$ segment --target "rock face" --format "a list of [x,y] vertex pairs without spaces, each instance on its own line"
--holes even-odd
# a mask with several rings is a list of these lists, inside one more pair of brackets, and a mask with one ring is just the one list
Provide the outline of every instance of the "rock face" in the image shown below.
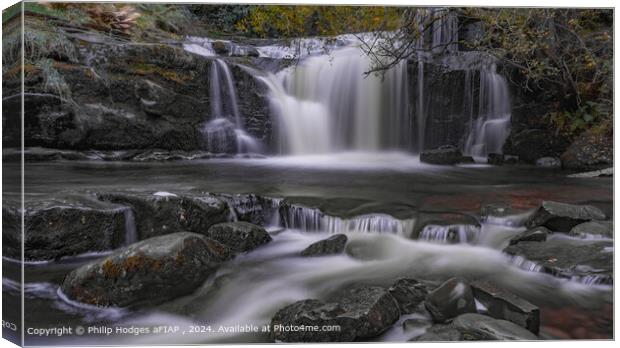
[[539,167],[546,168],[560,168],[562,164],[559,158],[553,157],[543,157],[536,160],[535,165]]
[[607,132],[601,132],[594,129],[587,131],[578,137],[561,156],[563,168],[572,170],[587,171],[597,170],[613,166],[613,127],[610,126]]
[[145,240],[119,250],[104,259],[95,261],[76,269],[66,276],[61,287],[62,292],[71,299],[80,302],[98,306],[135,307],[153,305],[181,296],[189,294],[202,285],[221,263],[229,259],[231,254],[228,248],[201,235],[187,232],[180,232]]
[[584,237],[589,235],[596,236],[603,238],[614,238],[613,221],[591,221],[577,225],[570,230],[569,235],[573,236]]
[[545,130],[539,129],[526,129],[510,136],[509,140],[505,146],[504,152],[509,154],[518,156],[520,160],[531,163],[533,163],[538,159],[544,157],[559,157],[564,151],[568,145],[568,141],[562,137],[558,137]]
[[343,234],[337,234],[327,239],[316,242],[312,244],[302,251],[301,254],[303,256],[317,256],[334,254],[338,254],[344,251],[347,240],[347,236]]
[[137,234],[139,240],[162,235],[182,230],[204,234],[212,225],[226,221],[230,212],[225,202],[209,195],[189,195],[181,196],[166,192],[158,192],[151,194],[100,194],[99,199],[129,206],[134,211]]
[[538,334],[540,325],[540,311],[538,307],[506,290],[502,289],[487,281],[478,281],[471,284],[475,298],[486,307],[488,314],[492,317],[509,321],[527,329],[534,334]]
[[417,308],[425,299],[429,291],[426,285],[416,280],[407,278],[402,278],[389,288],[390,294],[395,298],[399,305],[402,314],[407,314],[415,312]]
[[456,278],[452,278],[444,283],[436,289],[429,293],[426,297],[425,305],[435,322],[442,323],[463,313],[475,313],[476,309],[473,295],[471,287],[466,283]]
[[526,241],[541,242],[546,241],[547,237],[551,232],[545,227],[540,226],[520,233],[511,239],[509,243],[511,245],[517,244],[517,243]]
[[453,146],[442,146],[436,149],[432,150],[427,150],[423,151],[420,155],[420,161],[431,164],[446,165],[450,165],[459,163],[462,157],[462,154],[460,150]]
[[272,239],[265,229],[259,226],[246,222],[229,222],[225,223],[221,223],[211,226],[206,234],[210,238],[219,242],[225,245],[235,252],[247,252],[271,241]]
[[550,201],[544,201],[537,211],[531,217],[525,225],[529,228],[533,228],[537,226],[544,226],[555,232],[568,232],[576,225],[592,220],[605,220],[606,216],[601,210],[593,206],[587,205],[574,205]]
[[451,325],[456,329],[461,332],[466,340],[536,340],[539,338],[536,335],[520,326],[508,321],[495,319],[487,316],[473,313],[466,313],[455,318]]
[[[44,201],[34,204],[27,204],[24,216],[24,246],[25,260],[51,260],[66,256],[76,255],[88,252],[108,251],[123,245],[126,240],[125,212],[126,208],[87,199],[69,199]],[[12,205],[7,201],[3,201],[3,254],[8,257],[15,258],[21,258],[21,215],[17,204]]]
[[[389,328],[400,317],[400,311],[397,302],[387,290],[379,287],[356,287],[346,291],[334,302],[327,303],[317,300],[304,300],[296,302],[279,310],[272,319],[271,326],[273,330],[272,336],[276,341],[287,342],[350,342],[375,337]],[[297,326],[304,325],[316,325],[320,327],[326,325],[338,325],[342,328],[338,331],[284,331],[279,328],[289,325]]]

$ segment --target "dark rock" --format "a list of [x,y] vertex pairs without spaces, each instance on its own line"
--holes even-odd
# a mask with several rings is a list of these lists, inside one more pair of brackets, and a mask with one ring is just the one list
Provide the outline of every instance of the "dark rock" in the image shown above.
[[514,165],[519,163],[519,158],[518,156],[506,155],[504,157],[504,164],[509,165]]
[[230,50],[227,43],[222,41],[213,41],[211,45],[216,54],[221,55],[229,55],[227,54],[231,51]]
[[[272,319],[271,326],[273,330],[272,336],[276,341],[287,342],[348,342],[375,337],[382,333],[397,321],[400,314],[397,302],[386,289],[375,287],[356,287],[346,291],[337,298],[335,302],[327,303],[317,300],[305,300],[296,302],[279,310]],[[277,329],[282,326],[291,325],[295,326],[304,325],[317,325],[321,327],[325,325],[338,325],[342,328],[338,331],[285,331]]]
[[568,142],[565,138],[557,136],[545,130],[539,129],[526,129],[514,135],[511,135],[507,145],[509,145],[506,153],[518,156],[520,160],[530,163],[534,163],[538,159],[542,157],[558,157],[564,152],[568,145]]
[[436,324],[427,330],[424,334],[413,339],[412,341],[429,342],[461,341],[464,340],[463,334],[461,332],[450,325],[440,324]]
[[324,240],[319,241],[312,244],[302,251],[301,254],[303,256],[317,256],[342,253],[344,251],[347,240],[347,236],[343,234],[337,234]]
[[529,228],[533,228],[539,226],[544,226],[554,232],[568,232],[576,225],[592,220],[605,220],[606,216],[601,210],[593,206],[587,205],[574,205],[550,201],[544,201],[535,213],[531,217],[525,225]]
[[445,282],[426,296],[425,306],[433,318],[435,322],[442,323],[463,313],[472,313],[476,312],[476,308],[472,291],[470,286],[466,283],[456,278],[452,278]]
[[267,218],[275,212],[277,212],[277,207],[272,207],[272,201],[261,196],[253,194],[218,194],[217,197],[227,202],[234,212],[236,218],[240,221],[246,221],[260,226],[264,226],[270,221],[265,221],[265,218]]
[[[69,197],[61,200],[40,201],[36,203],[27,203],[24,215],[24,255],[26,260],[51,260],[66,256],[70,256],[90,252],[109,251],[122,245],[126,242],[125,212],[128,208],[78,197]],[[22,236],[20,207],[17,203],[13,204],[8,201],[3,201],[3,255],[12,258],[21,258],[21,244]]]
[[416,280],[407,278],[401,278],[389,288],[390,294],[395,298],[399,305],[402,314],[407,314],[415,312],[417,308],[425,299],[429,291],[426,285]]
[[525,328],[535,334],[538,334],[540,325],[540,309],[524,299],[517,296],[507,290],[499,288],[490,282],[486,281],[477,281],[471,284],[474,296],[487,310],[486,314],[497,319],[507,320]]
[[459,162],[459,163],[464,164],[471,164],[475,163],[475,161],[473,157],[471,156],[462,156]]
[[503,165],[504,163],[504,156],[503,154],[491,153],[487,155],[487,163],[491,165]]
[[577,225],[570,230],[569,235],[574,236],[583,236],[592,235],[599,236],[605,238],[614,238],[613,221],[591,221]]
[[566,169],[584,171],[591,171],[611,167],[613,166],[613,126],[608,126],[606,131],[602,132],[596,128],[586,131],[575,140],[566,150],[561,156],[562,162],[562,167]]
[[529,230],[523,231],[525,232],[520,233],[512,238],[509,242],[511,246],[520,242],[528,241],[537,242],[542,242],[546,241],[547,237],[551,232],[545,227],[540,226]]
[[62,292],[71,299],[80,302],[103,307],[138,307],[158,304],[191,293],[205,282],[207,278],[215,272],[221,263],[229,259],[231,254],[228,248],[201,235],[187,232],[180,232],[145,240],[119,250],[107,257],[82,266],[66,276],[61,287]]
[[426,163],[442,165],[450,165],[459,163],[459,162],[463,156],[460,150],[453,146],[448,145],[446,146],[442,146],[436,149],[432,150],[424,150],[420,155],[420,161]]
[[539,338],[536,335],[520,326],[509,321],[496,319],[484,315],[472,313],[466,313],[455,318],[450,325],[461,332],[466,340],[536,340]]
[[231,222],[221,223],[211,226],[206,234],[210,238],[215,240],[227,246],[232,250],[236,252],[247,252],[271,241],[272,239],[265,229],[259,226],[246,222]]
[[175,232],[181,230],[205,234],[212,225],[227,221],[230,211],[226,203],[210,195],[186,195],[182,196],[166,192],[157,192],[153,194],[145,194],[141,193],[131,194],[120,193],[100,194],[99,199],[132,207],[134,213],[137,233],[139,240]]
[[546,168],[559,168],[563,165],[562,164],[559,158],[553,157],[543,157],[536,160],[535,165],[539,167]]

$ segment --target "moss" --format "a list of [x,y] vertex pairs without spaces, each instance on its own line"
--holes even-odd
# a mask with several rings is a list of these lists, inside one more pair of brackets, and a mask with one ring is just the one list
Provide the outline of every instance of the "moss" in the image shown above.
[[191,75],[181,73],[171,70],[164,69],[151,64],[141,63],[134,63],[131,68],[132,68],[131,72],[135,74],[143,76],[150,75],[158,75],[163,78],[168,80],[173,81],[179,84],[183,84],[187,81],[191,79]]
[[121,268],[114,263],[111,259],[108,259],[103,263],[102,268],[103,273],[107,280],[108,279],[117,279],[121,274]]

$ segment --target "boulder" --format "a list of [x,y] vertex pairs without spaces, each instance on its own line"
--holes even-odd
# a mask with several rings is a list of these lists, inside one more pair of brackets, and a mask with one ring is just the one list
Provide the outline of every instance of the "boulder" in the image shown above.
[[457,341],[461,341],[465,339],[460,331],[450,325],[440,324],[436,324],[430,328],[422,335],[412,339],[412,341],[427,342],[436,342]]
[[500,288],[488,281],[480,280],[471,284],[474,296],[487,310],[486,314],[497,319],[507,320],[525,328],[535,334],[538,334],[540,325],[540,312],[539,308],[522,298],[505,289]]
[[272,239],[265,229],[259,226],[246,222],[229,222],[216,224],[210,227],[206,234],[208,237],[225,245],[235,252],[247,252],[271,241]]
[[342,234],[337,234],[328,238],[314,243],[309,246],[301,252],[301,256],[319,256],[324,255],[337,254],[341,253],[345,250],[345,246],[348,239],[346,235]]
[[425,306],[435,322],[442,323],[463,313],[476,313],[476,308],[471,287],[463,281],[456,278],[453,278],[448,280],[427,295],[425,301]]
[[561,168],[561,162],[559,158],[553,157],[543,157],[536,160],[535,165],[539,167],[546,168]]
[[613,126],[609,125],[606,131],[602,132],[596,127],[581,134],[566,150],[561,156],[563,169],[583,171],[593,171],[613,166]]
[[102,307],[140,307],[158,304],[191,293],[205,282],[207,278],[215,272],[222,262],[230,259],[231,254],[228,248],[217,242],[198,234],[187,232],[179,232],[145,240],[120,249],[107,257],[84,265],[68,274],[62,283],[61,290],[71,300]]
[[550,201],[544,201],[538,209],[530,218],[525,225],[529,228],[533,228],[539,226],[544,226],[554,232],[568,232],[576,225],[592,220],[605,220],[606,216],[600,209],[590,205],[575,205]]
[[546,241],[547,237],[551,232],[547,228],[540,226],[527,230],[518,234],[511,239],[509,243],[511,245],[517,244],[517,243],[526,241],[541,242]]
[[212,225],[227,221],[230,212],[226,203],[208,194],[200,195],[187,194],[183,195],[163,191],[150,194],[146,193],[109,193],[97,195],[101,200],[130,206],[134,212],[137,235],[139,240],[162,235],[179,231],[187,231],[205,234]]
[[586,237],[590,236],[602,238],[612,238],[613,240],[614,234],[613,225],[613,221],[590,221],[575,226],[570,230],[569,235],[573,236],[582,237]]
[[[379,287],[364,287],[351,288],[342,293],[332,302],[327,303],[317,300],[304,300],[296,302],[279,310],[271,320],[272,334],[273,339],[280,342],[350,342],[375,337],[391,327],[399,318],[400,312],[397,302],[387,290]],[[340,330],[333,331],[323,330],[316,331],[306,330],[284,330],[283,327],[298,326],[302,325],[318,326],[333,325],[340,325]]]
[[503,154],[491,153],[487,155],[487,163],[491,165],[503,165],[504,163],[504,156]]
[[496,319],[491,317],[475,313],[466,313],[455,318],[451,325],[452,327],[461,332],[466,340],[537,340],[538,338],[535,334],[516,324],[509,321]]
[[443,165],[451,165],[459,163],[462,157],[462,154],[460,150],[453,146],[447,145],[431,150],[425,150],[421,152],[420,157],[420,161],[425,163]]
[[425,299],[429,291],[428,287],[424,284],[414,279],[405,278],[401,278],[389,288],[390,294],[395,298],[399,305],[402,314],[407,314],[415,312],[417,308]]

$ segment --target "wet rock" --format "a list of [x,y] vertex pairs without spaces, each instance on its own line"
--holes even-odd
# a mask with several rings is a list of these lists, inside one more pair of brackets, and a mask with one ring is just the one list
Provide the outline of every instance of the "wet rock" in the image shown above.
[[504,157],[504,164],[509,165],[514,165],[519,163],[519,158],[518,156],[506,155]]
[[454,146],[446,145],[433,150],[424,150],[420,155],[420,161],[425,163],[443,165],[450,165],[459,163],[462,157],[461,151]]
[[137,235],[139,240],[175,232],[181,230],[205,234],[212,225],[226,221],[230,213],[229,209],[225,202],[207,194],[203,195],[179,195],[168,192],[156,192],[152,194],[136,193],[136,194],[114,193],[98,194],[99,199],[124,205],[130,206],[134,212]]
[[535,165],[539,167],[546,168],[560,168],[561,166],[561,162],[559,158],[553,157],[543,157],[536,160]]
[[413,318],[415,319],[408,319],[404,321],[402,325],[405,332],[424,329],[432,325],[432,324],[429,320],[425,319],[417,318]]
[[607,168],[599,170],[581,173],[579,173],[568,175],[568,177],[577,178],[585,178],[604,177],[608,177],[613,176],[613,167],[609,167],[611,168]]
[[496,319],[484,315],[473,313],[466,313],[455,318],[451,325],[462,333],[465,340],[535,340],[539,338],[536,335],[520,326],[509,321]]
[[211,45],[216,54],[221,55],[229,55],[227,54],[231,51],[230,50],[227,43],[222,41],[213,41]]
[[[265,220],[274,211],[278,211],[276,207],[272,208],[270,203],[272,202],[260,196],[252,194],[218,194],[217,197],[227,202],[234,213],[234,214],[239,221],[246,221],[261,226],[265,226],[265,224],[270,222]],[[268,211],[270,207],[273,211]]]
[[487,163],[491,165],[503,165],[504,163],[504,155],[502,154],[490,153],[492,154],[488,154],[487,159]]
[[428,287],[425,284],[413,279],[405,278],[401,278],[389,288],[390,294],[395,298],[399,305],[402,314],[407,314],[415,312],[417,308],[425,299],[429,291]]
[[514,135],[511,135],[507,144],[508,148],[503,151],[517,156],[521,160],[529,163],[533,163],[538,159],[542,157],[559,157],[565,150],[569,144],[565,137],[558,136],[542,129],[526,129]]
[[272,239],[265,229],[259,226],[246,222],[231,222],[221,223],[211,226],[206,234],[210,238],[215,240],[225,245],[235,252],[247,252],[271,241]]
[[221,244],[198,234],[187,232],[179,232],[145,240],[121,249],[106,258],[89,263],[73,271],[66,276],[61,287],[62,292],[72,300],[92,305],[107,307],[140,307],[158,304],[191,293],[203,284],[208,277],[216,271],[219,266],[231,256],[230,250]]
[[609,125],[604,133],[597,129],[592,129],[585,132],[578,137],[566,150],[561,156],[563,168],[572,170],[587,171],[599,170],[605,168],[613,167],[613,126]]
[[488,281],[477,281],[471,284],[474,296],[480,303],[486,307],[487,314],[492,317],[509,321],[514,323],[526,329],[535,334],[538,334],[540,325],[540,309],[524,299],[519,297],[507,290],[500,288]]
[[440,324],[436,324],[427,330],[424,334],[413,339],[412,341],[429,342],[461,341],[464,340],[463,334],[461,332],[450,325]]
[[[356,287],[346,291],[338,296],[335,301],[327,303],[317,300],[305,300],[296,302],[279,310],[272,319],[271,326],[273,330],[272,336],[276,341],[287,342],[349,342],[376,337],[390,327],[401,315],[396,301],[387,290],[379,287]],[[278,328],[289,325],[297,326],[302,325],[317,325],[321,327],[325,325],[339,325],[341,329],[337,331],[283,331]]]
[[426,296],[425,306],[433,318],[435,322],[442,323],[463,313],[474,313],[476,310],[474,299],[471,287],[463,281],[456,278],[452,278],[445,282]]
[[[24,255],[26,260],[51,260],[66,256],[76,255],[89,252],[98,252],[112,250],[124,244],[126,239],[125,213],[126,209],[122,206],[100,202],[80,197],[69,197],[65,199],[56,199],[26,204],[24,216]],[[21,222],[20,205],[3,200],[3,255],[12,258],[21,258]]]
[[584,237],[591,235],[596,237],[597,236],[603,238],[614,238],[613,221],[590,221],[577,225],[570,230],[569,235],[573,236]]
[[546,241],[547,237],[551,232],[545,227],[540,226],[520,233],[512,238],[509,243],[511,245],[518,244],[516,243],[527,241],[538,242],[542,242]]
[[554,232],[568,232],[576,225],[592,220],[605,220],[606,216],[601,210],[593,206],[587,205],[575,205],[550,201],[544,201],[535,213],[531,217],[525,225],[529,228],[533,228],[539,226],[544,226]]
[[474,158],[471,156],[462,156],[459,162],[459,163],[464,164],[474,164],[475,162]]
[[347,240],[347,236],[343,234],[339,234],[332,236],[327,239],[316,242],[312,244],[302,251],[301,254],[303,256],[317,256],[342,253],[344,251]]

